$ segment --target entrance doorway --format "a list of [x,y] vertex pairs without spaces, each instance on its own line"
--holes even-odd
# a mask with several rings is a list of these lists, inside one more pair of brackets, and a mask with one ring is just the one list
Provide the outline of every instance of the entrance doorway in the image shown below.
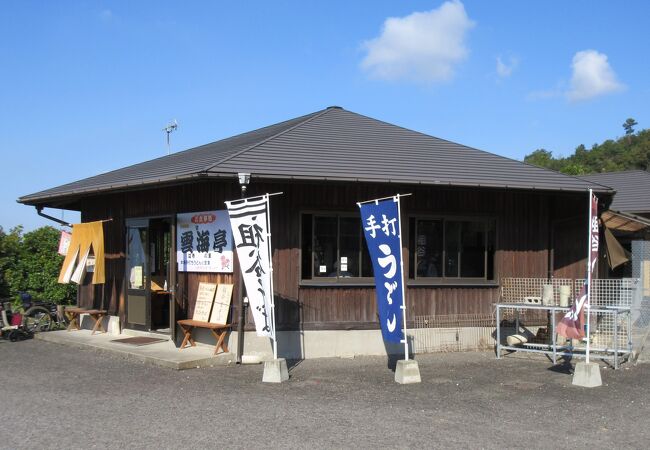
[[174,288],[175,284],[174,239],[175,224],[173,218],[165,217],[161,218],[128,219],[126,223],[126,250],[126,328],[169,334],[175,340],[175,311]]

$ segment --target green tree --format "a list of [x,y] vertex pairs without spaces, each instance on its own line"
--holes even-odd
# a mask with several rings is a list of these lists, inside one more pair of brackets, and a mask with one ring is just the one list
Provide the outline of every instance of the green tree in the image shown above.
[[622,125],[625,130],[625,135],[630,135],[634,133],[634,126],[638,125],[638,123],[632,118],[628,118]]
[[4,228],[0,227],[0,298],[7,298],[11,297],[13,293],[11,287],[19,257],[22,234],[22,226],[12,228],[8,234],[4,232]]
[[553,160],[553,156],[552,152],[544,149],[537,149],[530,154],[525,156],[524,161],[526,163],[542,167],[550,167],[551,163]]
[[578,164],[570,164],[565,166],[564,166],[561,171],[563,173],[569,175],[576,176],[583,175],[587,173],[587,170],[582,166]]
[[5,289],[3,296],[16,298],[21,291],[28,292],[33,298],[54,302],[58,304],[70,304],[76,296],[76,285],[58,284],[58,276],[64,258],[57,253],[60,231],[50,226],[45,226],[22,235],[22,227],[13,228],[9,235],[0,234],[0,263],[2,271],[4,285],[0,285],[0,287]]

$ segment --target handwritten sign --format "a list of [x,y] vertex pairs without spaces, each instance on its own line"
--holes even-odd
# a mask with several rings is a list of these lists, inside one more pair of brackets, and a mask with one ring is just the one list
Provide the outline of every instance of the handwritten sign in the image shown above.
[[210,319],[210,323],[226,324],[230,308],[233,285],[231,284],[220,284],[217,289],[213,307]]
[[200,282],[197,294],[193,317],[193,320],[206,322],[209,320],[216,289],[217,285],[213,283]]

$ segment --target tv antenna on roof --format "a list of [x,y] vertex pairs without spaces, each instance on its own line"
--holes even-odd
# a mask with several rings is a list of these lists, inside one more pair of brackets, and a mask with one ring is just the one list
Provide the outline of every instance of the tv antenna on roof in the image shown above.
[[177,130],[178,126],[176,119],[173,120],[173,121],[169,123],[166,127],[163,128],[163,131],[166,132],[168,156],[171,152],[170,135],[173,131]]

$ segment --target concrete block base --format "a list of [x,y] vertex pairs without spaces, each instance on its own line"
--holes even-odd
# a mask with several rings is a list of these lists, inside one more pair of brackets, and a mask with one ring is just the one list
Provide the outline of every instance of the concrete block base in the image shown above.
[[268,383],[281,383],[289,379],[288,370],[285,358],[280,358],[269,361],[265,361],[264,365],[263,382]]
[[419,369],[418,362],[414,360],[398,360],[397,362],[395,374],[395,382],[402,384],[407,384],[420,383],[421,379]]
[[260,355],[254,354],[243,354],[241,358],[241,363],[244,364],[259,364],[262,362],[262,358]]
[[602,382],[599,365],[595,363],[578,362],[576,364],[572,384],[577,386],[588,387],[595,387],[602,386]]

